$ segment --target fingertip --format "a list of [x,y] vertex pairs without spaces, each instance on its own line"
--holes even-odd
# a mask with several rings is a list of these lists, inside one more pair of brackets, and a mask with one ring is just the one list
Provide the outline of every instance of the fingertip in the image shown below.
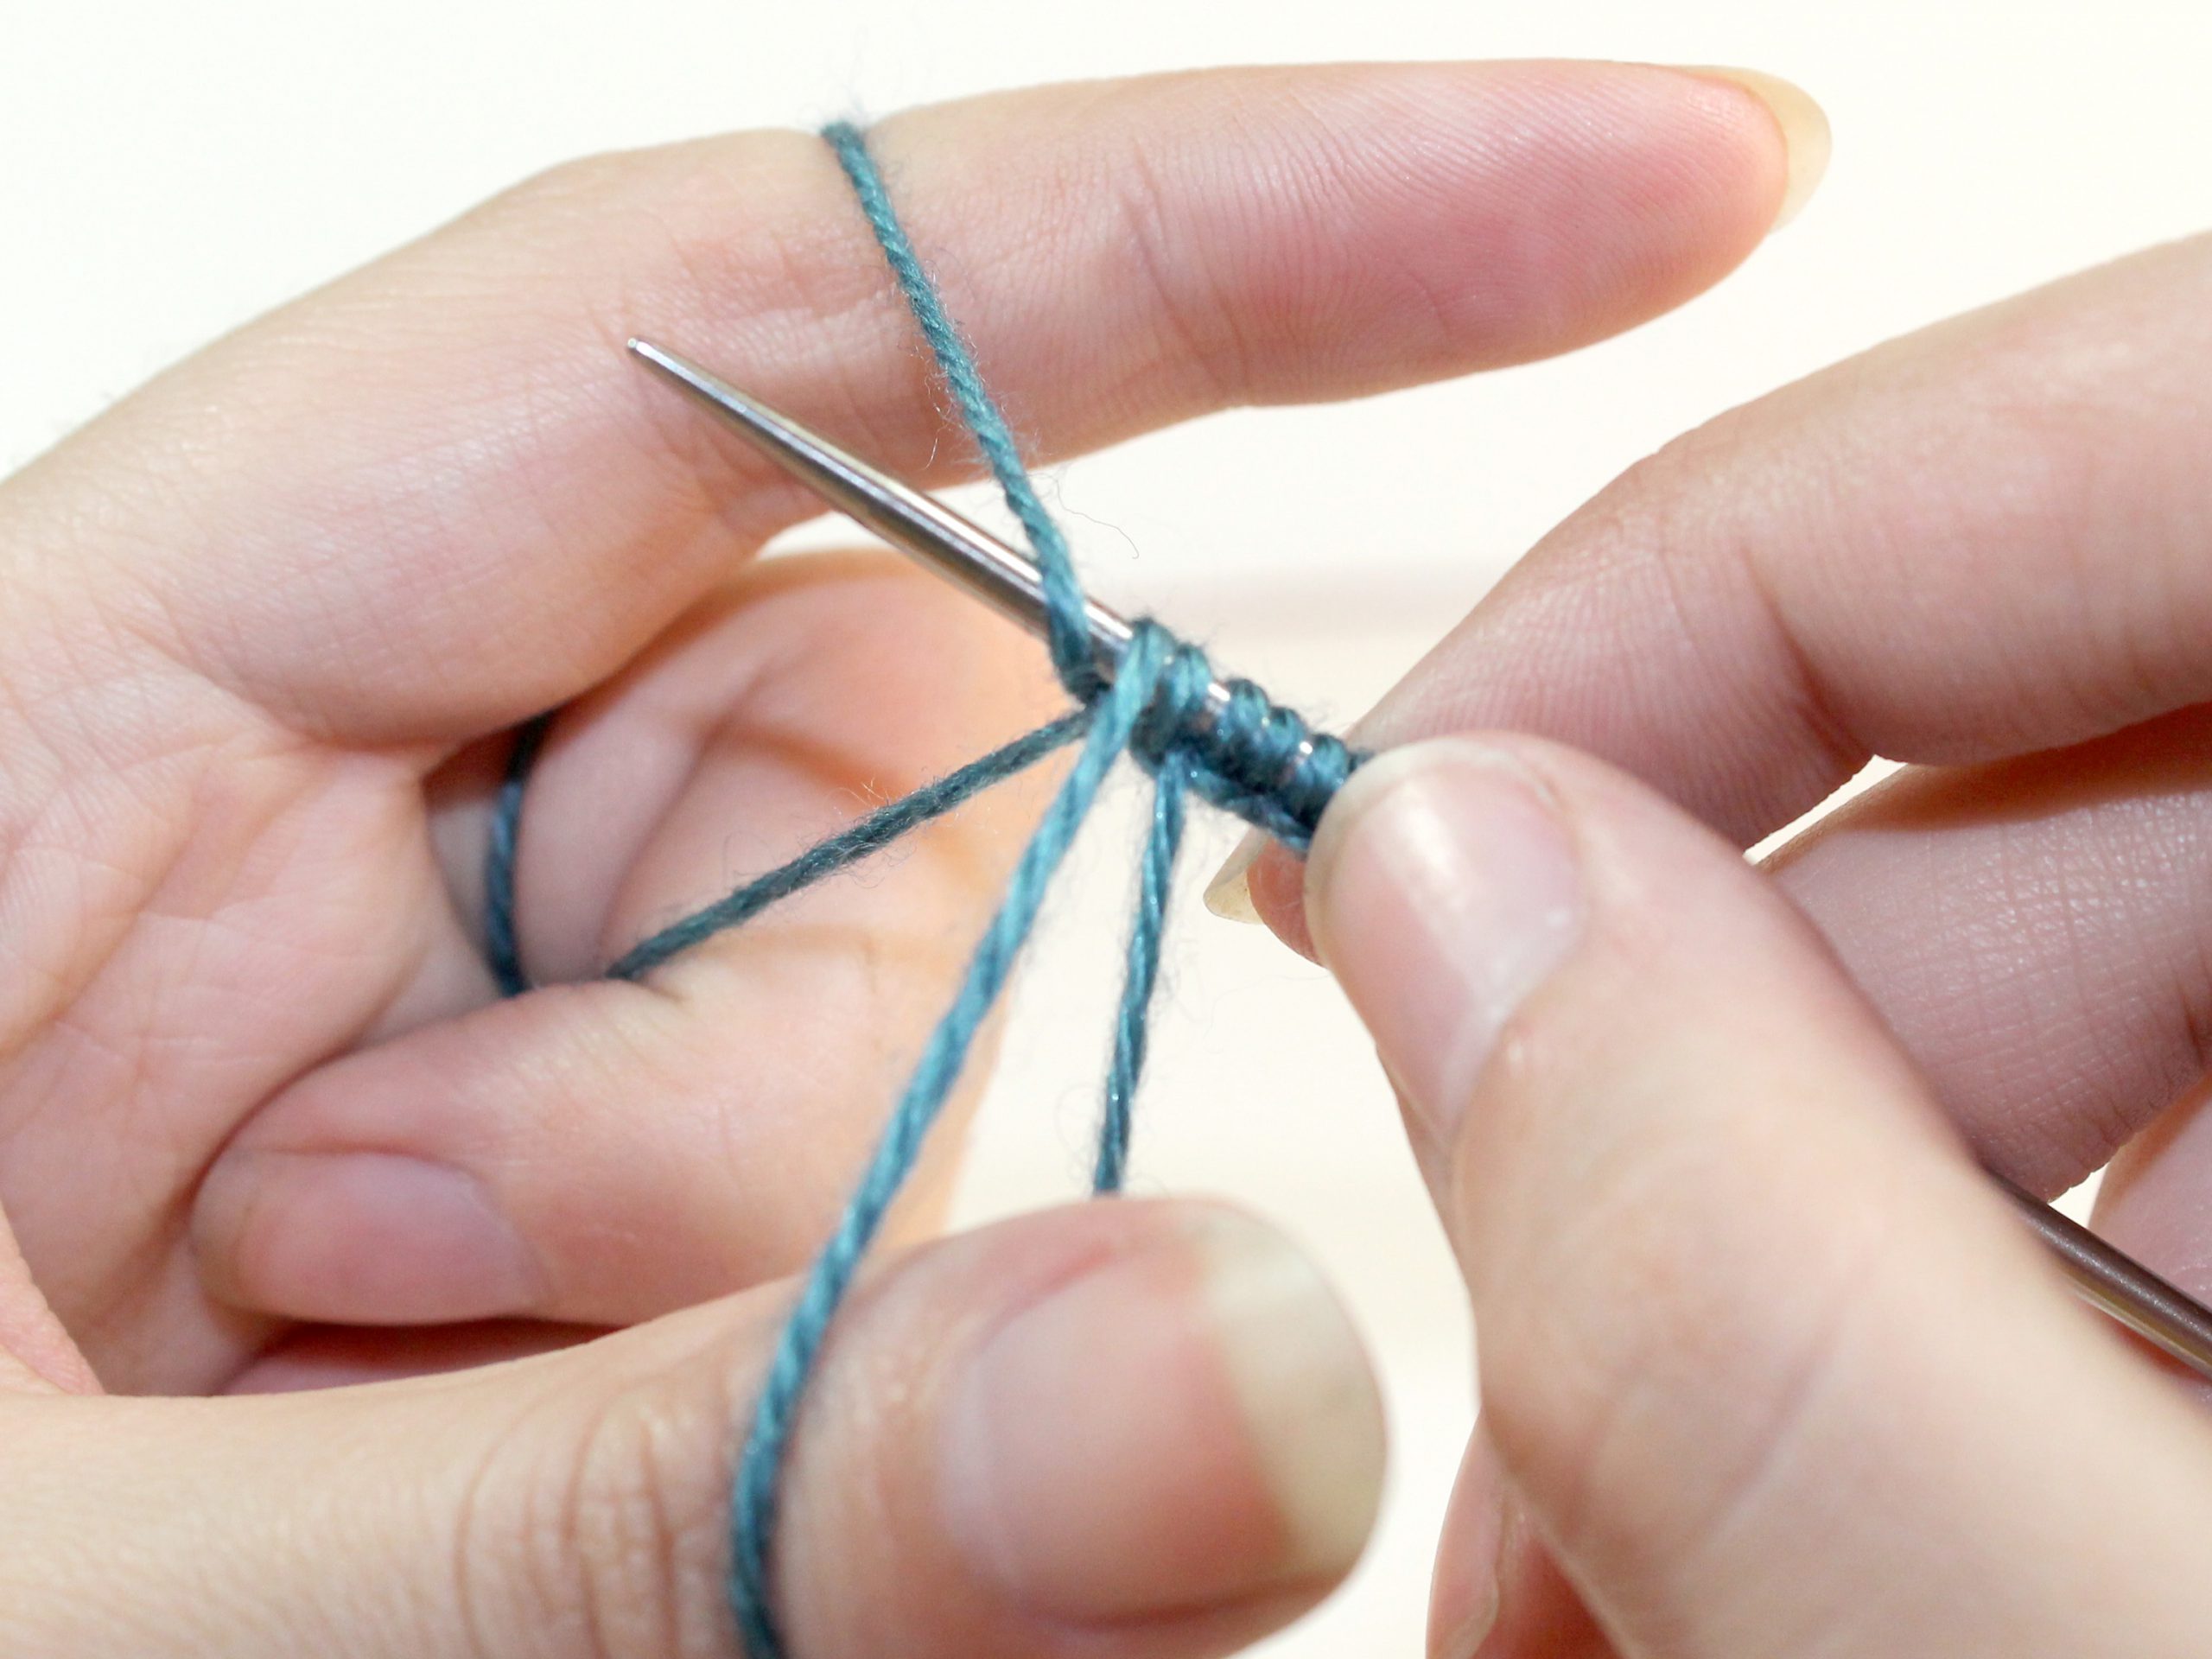
[[1427,1646],[1428,1659],[1620,1659],[1618,1652],[1547,1544],[1528,1504],[1510,1478],[1484,1424],[1478,1421],[1446,1513],[1432,1586]]
[[1206,1319],[1278,1521],[1280,1571],[1288,1583],[1333,1583],[1349,1571],[1364,1548],[1379,1513],[1385,1457],[1383,1420],[1376,1382],[1348,1313],[1310,1257],[1280,1233],[1233,1210],[1209,1206],[1192,1212]]
[[1322,954],[1371,1032],[1411,1110],[1440,1147],[1456,1145],[1459,1123],[1494,1047],[1517,1012],[1579,944],[1585,927],[1585,882],[1579,841],[1549,784],[1510,746],[1465,736],[1404,746],[1362,767],[1325,814],[1310,855],[1306,882],[1309,924]]
[[1429,1607],[1427,1650],[1430,1659],[1473,1659],[1497,1622],[1500,1610],[1500,1554],[1503,1544],[1505,1492],[1503,1470],[1487,1433],[1478,1422],[1451,1496],[1439,1542]]
[[457,1167],[405,1154],[369,1151],[314,1152],[241,1149],[218,1161],[195,1198],[192,1224],[194,1252],[203,1283],[221,1300],[264,1313],[315,1320],[365,1325],[433,1324],[526,1313],[543,1303],[543,1277],[532,1255],[479,1181]]
[[1319,1273],[1282,1236],[1236,1212],[1210,1205],[1160,1206],[1109,1255],[999,1322],[958,1367],[949,1386],[938,1472],[948,1531],[977,1577],[1027,1618],[1055,1625],[1095,1626],[1236,1605],[1308,1600],[1351,1569],[1371,1529],[1380,1499],[1383,1438],[1378,1395],[1355,1330]]
[[1366,264],[1419,276],[1462,369],[1502,366],[1580,347],[1662,315],[1723,279],[1763,242],[1794,185],[1798,125],[1808,163],[1815,151],[1805,99],[1783,82],[1745,79],[1601,60],[1440,66],[1418,136],[1397,133],[1388,114],[1373,123],[1383,155],[1399,137],[1409,161],[1398,223],[1346,248]]
[[1204,901],[1208,910],[1223,919],[1243,923],[1258,923],[1262,919],[1255,906],[1248,874],[1267,849],[1269,842],[1257,829],[1248,831],[1205,887]]
[[1291,949],[1311,960],[1318,960],[1304,912],[1305,861],[1256,830],[1249,833],[1208,882],[1204,900],[1210,912],[1225,920],[1265,926]]
[[1825,176],[1833,151],[1833,130],[1824,109],[1806,91],[1791,82],[1759,70],[1719,66],[1686,66],[1683,72],[1705,79],[1718,80],[1750,93],[1772,119],[1782,142],[1787,164],[1768,233],[1787,226],[1801,213]]

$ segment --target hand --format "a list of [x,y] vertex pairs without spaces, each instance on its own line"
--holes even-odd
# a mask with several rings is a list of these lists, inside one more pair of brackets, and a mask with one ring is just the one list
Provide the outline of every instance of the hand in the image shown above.
[[[685,347],[911,477],[959,472],[881,262],[824,146],[772,133],[560,168],[174,370],[0,493],[1,1198],[13,1233],[0,1260],[1,1643],[10,1655],[660,1656],[733,1651],[721,1584],[729,1459],[794,1267],[811,1254],[996,887],[1015,823],[982,810],[918,836],[893,877],[827,886],[632,986],[592,976],[642,933],[817,838],[865,793],[899,791],[1029,722],[1047,699],[1039,652],[963,599],[868,554],[747,563],[771,533],[813,510],[626,359],[632,329]],[[1727,80],[1656,68],[1530,66],[1249,71],[1027,92],[898,117],[876,141],[907,218],[1021,428],[1061,455],[1229,403],[1344,396],[1561,350],[1659,311],[1713,281],[1758,242],[1785,194],[1786,143],[1770,109]],[[1118,1205],[1043,1216],[912,1254],[844,1313],[795,1445],[777,1568],[797,1656],[1217,1653],[1288,1618],[1347,1568],[1372,1513],[1381,1448],[1371,1382],[1340,1313],[1274,1234],[1201,1205]],[[515,721],[564,707],[527,803],[518,880],[524,954],[543,990],[498,1001],[478,949],[486,802]],[[442,1370],[640,1327],[515,1364],[277,1399],[125,1401],[99,1393],[242,1393]]]
[[[2212,1290],[2212,1120],[2200,1109],[2212,998],[2212,238],[2168,247],[1886,347],[1727,416],[1635,469],[1541,545],[1381,707],[1362,735],[1399,748],[1354,779],[1327,816],[1305,879],[1312,937],[1365,1014],[1399,1086],[1413,1142],[1467,1272],[1479,1334],[1484,1417],[1446,1526],[1432,1617],[1437,1659],[1532,1656],[2193,1656],[2212,1649],[2212,1593],[2198,1558],[2212,1520],[2212,1428],[2186,1390],[2069,1297],[1967,1154],[2048,1196],[2120,1154],[2099,1205],[2103,1230],[2199,1294]],[[1752,870],[1738,854],[1819,802],[1875,753],[1915,763]],[[1261,907],[1295,931],[1296,874],[1271,855],[1253,875]]]

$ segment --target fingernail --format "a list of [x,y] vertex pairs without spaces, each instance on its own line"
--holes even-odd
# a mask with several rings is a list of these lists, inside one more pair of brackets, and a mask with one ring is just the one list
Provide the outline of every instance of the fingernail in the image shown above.
[[[1476,1659],[1497,1623],[1501,1610],[1498,1580],[1494,1561],[1481,1597],[1461,1622],[1433,1631],[1431,1644],[1432,1659]],[[1502,1534],[1502,1515],[1497,1522]]]
[[1231,1211],[1183,1220],[1160,1244],[1126,1250],[1016,1313],[985,1339],[947,1400],[941,1479],[950,1533],[981,1580],[1032,1615],[1082,1624],[1197,1610],[1338,1578],[1357,1560],[1378,1508],[1383,1452],[1379,1400],[1360,1344],[1340,1306],[1307,1261],[1272,1231]]
[[396,1154],[263,1151],[233,1154],[218,1163],[194,1209],[194,1243],[223,1294],[262,1311],[327,1322],[372,1324],[438,1323],[526,1313],[539,1302],[543,1287],[535,1261],[474,1177],[449,1166]]
[[1763,72],[1725,66],[1684,66],[1687,73],[1727,82],[1751,93],[1765,105],[1780,130],[1787,156],[1786,182],[1770,232],[1789,224],[1804,207],[1824,176],[1832,154],[1832,131],[1825,112],[1811,96],[1792,83]]
[[1473,1659],[1497,1625],[1502,1609],[1503,1558],[1505,1536],[1505,1490],[1502,1469],[1486,1433],[1478,1427],[1451,1500],[1433,1581],[1428,1644],[1429,1659]]
[[1251,897],[1248,874],[1268,844],[1268,838],[1257,830],[1249,830],[1205,887],[1203,897],[1206,908],[1217,917],[1236,922],[1258,925],[1262,919]]
[[1578,859],[1542,784],[1509,753],[1472,739],[1447,739],[1389,751],[1358,771],[1325,816],[1307,866],[1307,918],[1322,959],[1338,977],[1436,1145],[1450,1147],[1480,1072],[1507,1022],[1574,945],[1583,910]]

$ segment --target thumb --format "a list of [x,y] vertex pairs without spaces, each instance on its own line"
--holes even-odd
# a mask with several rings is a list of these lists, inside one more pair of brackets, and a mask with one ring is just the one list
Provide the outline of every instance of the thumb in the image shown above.
[[[779,1607],[792,1659],[1149,1658],[1224,1653],[1289,1618],[1347,1571],[1371,1523],[1379,1484],[1380,1421],[1373,1384],[1346,1319],[1311,1268],[1276,1235],[1232,1212],[1196,1205],[1114,1204],[1024,1219],[917,1253],[863,1289],[842,1317],[793,1444],[775,1562]],[[729,1470],[786,1298],[772,1291],[685,1313],[556,1355],[434,1378],[312,1394],[198,1401],[0,1400],[0,1436],[14,1463],[0,1503],[0,1646],[17,1659],[103,1653],[257,1659],[307,1653],[365,1659],[692,1659],[740,1651],[726,1599]]]
[[[1480,1338],[1484,1418],[1507,1483],[1613,1643],[1628,1656],[2201,1653],[2212,1626],[2212,1587],[2195,1560],[2212,1514],[2212,1435],[2171,1386],[2079,1308],[1958,1152],[1921,1082],[1809,927],[1736,852],[1647,789],[1586,758],[1535,741],[1457,739],[1395,751],[1357,776],[1325,819],[1307,878],[1313,937],[1379,1040],[1468,1278]],[[1446,1562],[1470,1607],[1488,1599],[1464,1563]],[[1498,1618],[1484,1654],[1501,1655],[1518,1619]],[[1496,1522],[1456,1529],[1495,1545]]]

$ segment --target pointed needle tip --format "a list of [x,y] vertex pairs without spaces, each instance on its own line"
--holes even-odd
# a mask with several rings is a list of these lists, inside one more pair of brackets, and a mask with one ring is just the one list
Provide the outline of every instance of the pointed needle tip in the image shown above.
[[756,409],[750,399],[694,362],[636,336],[626,342],[632,353],[686,391],[740,419],[741,427],[757,427],[764,412]]

